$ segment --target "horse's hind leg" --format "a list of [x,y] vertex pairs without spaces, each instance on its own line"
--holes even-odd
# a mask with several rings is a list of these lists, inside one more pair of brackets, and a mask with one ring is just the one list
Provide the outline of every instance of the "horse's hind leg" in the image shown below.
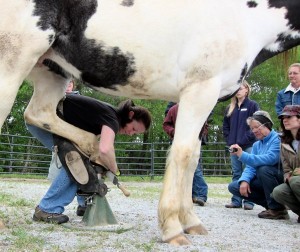
[[19,88],[23,81],[37,62],[40,56],[50,47],[51,41],[49,41],[50,34],[54,37],[53,31],[47,30],[43,31],[36,26],[37,18],[32,16],[33,5],[32,5],[31,1],[6,1],[2,1],[1,6],[0,39],[0,103],[0,129],[3,124],[10,111],[17,94]]
[[25,111],[25,121],[29,124],[39,127],[63,137],[78,145],[86,154],[93,154],[94,152],[98,153],[98,143],[95,135],[80,129],[60,119],[56,113],[56,109],[59,102],[64,96],[66,87],[69,80],[51,71],[45,66],[35,67],[29,76],[30,80],[32,80],[34,85],[34,93]]

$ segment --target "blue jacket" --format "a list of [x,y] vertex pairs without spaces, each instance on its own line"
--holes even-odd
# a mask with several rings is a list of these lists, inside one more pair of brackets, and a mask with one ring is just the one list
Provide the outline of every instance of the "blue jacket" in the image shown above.
[[226,144],[229,146],[233,144],[237,144],[244,149],[252,146],[256,140],[254,135],[251,131],[246,121],[248,117],[252,116],[255,111],[259,110],[258,104],[250,99],[246,97],[242,104],[241,103],[240,109],[237,104],[230,117],[226,116],[229,106],[226,110],[223,122],[223,135],[226,141]]
[[238,158],[241,162],[247,164],[238,182],[245,181],[249,183],[256,175],[256,169],[261,166],[274,166],[279,163],[280,147],[280,139],[277,132],[276,133],[273,129],[268,136],[261,140],[254,142],[251,154],[246,152],[242,152],[242,155]]
[[277,94],[277,98],[275,104],[275,109],[278,116],[280,115],[283,109],[286,105],[300,105],[300,91],[299,91],[295,93],[291,91],[287,91],[285,92],[286,89],[281,89]]

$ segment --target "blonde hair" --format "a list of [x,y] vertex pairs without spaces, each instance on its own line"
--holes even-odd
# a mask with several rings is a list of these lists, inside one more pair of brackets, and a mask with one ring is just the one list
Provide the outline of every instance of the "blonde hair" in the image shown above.
[[[234,109],[235,108],[238,101],[236,97],[237,96],[235,96],[231,98],[231,101],[228,107],[228,110],[226,116],[229,117],[230,117]],[[248,91],[247,95],[246,96],[246,97],[250,96],[251,90],[251,88],[249,84],[245,79],[241,85],[241,86],[245,87]]]
[[288,73],[290,69],[292,67],[298,67],[300,71],[300,63],[294,63],[290,65],[288,69]]

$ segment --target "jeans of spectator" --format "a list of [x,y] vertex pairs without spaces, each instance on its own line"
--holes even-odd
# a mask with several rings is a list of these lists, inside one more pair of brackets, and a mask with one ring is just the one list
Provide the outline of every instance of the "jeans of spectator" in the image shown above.
[[205,181],[203,176],[203,172],[201,164],[201,156],[200,158],[194,174],[192,189],[192,198],[199,198],[203,200],[205,202],[207,201],[208,187]]
[[[44,197],[42,199],[39,204],[40,209],[48,213],[60,213],[64,212],[64,207],[68,205],[72,202],[76,195],[77,191],[77,185],[69,176],[64,167],[62,167],[50,186]],[[53,137],[52,133],[32,125],[26,125],[30,133],[34,136],[46,147],[51,151],[53,146]],[[84,205],[83,198],[79,199],[80,205]]]
[[[237,156],[235,155],[230,155],[231,160],[232,172],[232,181],[237,181],[241,176],[245,166],[241,161],[239,161]],[[233,195],[231,199],[232,206],[233,205],[238,206],[242,206],[243,199],[241,197],[234,195]],[[252,147],[249,147],[244,149],[242,150],[248,153],[251,153],[252,149]],[[250,205],[252,206],[254,205],[251,201],[245,200],[244,199],[244,204]]]
[[282,183],[283,183],[283,173],[281,169],[279,169],[277,164],[273,166],[262,166],[257,168],[257,172],[255,177],[250,181],[250,187],[251,193],[248,193],[248,197],[243,197],[240,193],[239,188],[240,190],[240,184],[237,180],[229,184],[228,189],[231,193],[235,196],[241,197],[264,207],[267,209],[280,210],[286,208],[281,204],[275,201],[271,196],[271,194],[274,188]]

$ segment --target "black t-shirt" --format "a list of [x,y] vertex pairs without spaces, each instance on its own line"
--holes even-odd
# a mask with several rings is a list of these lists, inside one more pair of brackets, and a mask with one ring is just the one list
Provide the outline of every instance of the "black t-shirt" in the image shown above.
[[96,135],[101,134],[102,126],[105,125],[110,128],[117,134],[119,127],[119,123],[116,110],[114,107],[109,104],[105,103],[89,97],[73,94],[67,94],[65,99],[63,102],[63,114],[65,121],[75,126],[84,130],[95,134]]

